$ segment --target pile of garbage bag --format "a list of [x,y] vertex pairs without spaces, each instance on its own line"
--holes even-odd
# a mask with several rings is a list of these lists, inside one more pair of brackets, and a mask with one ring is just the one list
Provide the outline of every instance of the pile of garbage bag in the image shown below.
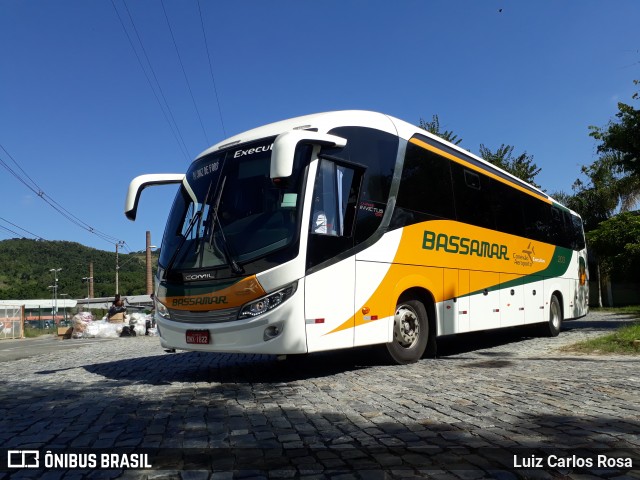
[[106,316],[99,320],[94,320],[93,315],[88,312],[82,312],[75,315],[72,320],[73,331],[72,338],[115,338],[127,336],[144,336],[146,335],[157,336],[157,328],[148,328],[152,323],[152,315],[141,313],[134,313],[126,315],[123,323],[110,323]]

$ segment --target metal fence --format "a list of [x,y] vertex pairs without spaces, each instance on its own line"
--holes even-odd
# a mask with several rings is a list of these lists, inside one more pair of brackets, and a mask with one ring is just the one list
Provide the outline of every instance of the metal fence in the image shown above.
[[11,339],[23,338],[24,334],[23,327],[24,329],[24,308],[20,305],[0,305],[0,339],[12,338]]

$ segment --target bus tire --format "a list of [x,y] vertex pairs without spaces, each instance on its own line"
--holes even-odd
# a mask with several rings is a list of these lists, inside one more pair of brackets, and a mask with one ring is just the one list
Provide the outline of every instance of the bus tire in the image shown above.
[[560,302],[557,295],[553,294],[550,301],[549,318],[544,331],[545,335],[551,337],[555,337],[559,335],[563,318],[562,309]]
[[422,302],[415,300],[407,300],[398,303],[394,317],[393,338],[392,342],[386,344],[387,351],[393,361],[398,364],[406,364],[418,361],[422,356],[427,346],[429,335],[429,328],[427,312]]

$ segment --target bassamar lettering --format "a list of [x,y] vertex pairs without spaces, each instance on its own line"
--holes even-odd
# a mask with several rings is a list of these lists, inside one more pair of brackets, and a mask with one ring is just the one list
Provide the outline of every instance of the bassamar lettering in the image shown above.
[[507,245],[488,242],[488,241],[456,236],[450,236],[444,233],[436,233],[432,231],[425,230],[423,236],[422,248],[426,250],[434,250],[438,251],[442,250],[448,253],[464,255],[474,255],[479,257],[492,258],[503,260],[509,260]]

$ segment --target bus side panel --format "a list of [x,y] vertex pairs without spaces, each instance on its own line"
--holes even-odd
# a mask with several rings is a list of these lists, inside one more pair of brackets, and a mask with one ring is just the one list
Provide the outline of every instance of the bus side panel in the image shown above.
[[355,280],[355,257],[352,256],[328,267],[308,275],[305,280],[305,313],[306,331],[308,352],[354,347],[354,292],[353,287]]
[[390,289],[393,293],[391,298],[396,302],[407,291],[413,289],[418,289],[430,296],[435,305],[436,319],[435,317],[436,335],[442,335],[449,327],[445,326],[443,313],[444,305],[444,293],[443,289],[444,275],[444,269],[439,267],[426,267],[411,265],[394,264],[392,270],[394,274],[392,281],[394,286]]
[[[355,320],[355,344],[360,345],[372,343],[374,336],[378,343],[392,339],[393,320],[398,300],[409,290],[415,289],[419,291],[411,295],[404,295],[405,299],[409,299],[434,302],[437,316],[435,320],[438,334],[443,331],[443,315],[442,311],[443,285],[443,269],[435,267],[424,267],[412,265],[392,264],[358,261],[357,264],[359,281],[357,286]],[[373,335],[371,326],[363,330],[361,326],[380,321],[380,328]],[[379,278],[385,269],[384,265],[390,265],[383,278]],[[361,280],[368,274],[372,275],[365,283]],[[367,285],[371,290],[367,292]]]
[[470,299],[470,330],[473,331],[491,329],[500,327],[500,294],[496,287],[500,281],[500,274],[495,272],[470,271],[470,288],[473,293]]
[[356,330],[354,344],[359,346],[377,343],[388,343],[393,337],[393,320],[395,312],[395,299],[393,293],[394,282],[389,280],[394,276],[396,266],[392,263],[398,252],[403,232],[402,228],[387,233],[375,243],[356,255],[355,313]]
[[572,266],[567,273],[568,276],[574,278],[567,278],[567,296],[565,300],[566,305],[564,312],[564,317],[567,319],[576,318],[576,303],[578,291],[577,290],[577,285],[576,278],[572,275],[577,268],[573,269],[574,260],[576,260],[575,264],[577,265],[577,258],[575,252],[574,252],[572,260]]
[[356,261],[356,270],[355,298],[356,316],[356,322],[358,326],[355,330],[354,346],[358,346],[391,342],[393,333],[394,302],[390,294],[380,303],[373,305],[370,299],[389,272],[393,264],[378,262]]
[[500,278],[501,288],[499,293],[500,297],[500,327],[506,327],[522,325],[525,323],[525,312],[524,289],[523,283],[521,275],[510,274],[506,273],[500,273]]
[[546,321],[545,312],[545,299],[543,278],[539,276],[529,277],[529,282],[524,285],[525,322],[526,324],[535,323],[540,323]]
[[570,309],[565,312],[565,318],[570,319],[582,317],[588,313],[588,273],[586,263],[586,251],[574,251],[571,260],[571,265],[567,273],[571,278],[570,282],[571,288],[571,300]]
[[442,319],[440,323],[440,335],[454,334],[459,332],[457,323],[459,315],[458,305],[459,297],[466,292],[461,291],[459,281],[459,272],[457,269],[445,268],[443,271],[443,292]]
[[464,270],[458,270],[459,288],[459,295],[462,295],[457,300],[457,328],[456,332],[461,333],[470,331],[470,297],[465,293],[470,292],[470,274],[469,270]]
[[557,291],[560,295],[559,299],[561,306],[564,318],[572,312],[568,310],[570,291],[570,286],[571,280],[567,278],[553,277],[544,279],[544,289],[545,305],[543,321],[548,321],[550,312],[549,307],[552,296]]
[[582,317],[588,313],[589,289],[589,282],[588,280],[589,274],[587,266],[586,254],[586,250],[581,251],[576,253],[577,259],[578,277],[576,281],[577,285],[577,297],[575,307],[574,317]]

